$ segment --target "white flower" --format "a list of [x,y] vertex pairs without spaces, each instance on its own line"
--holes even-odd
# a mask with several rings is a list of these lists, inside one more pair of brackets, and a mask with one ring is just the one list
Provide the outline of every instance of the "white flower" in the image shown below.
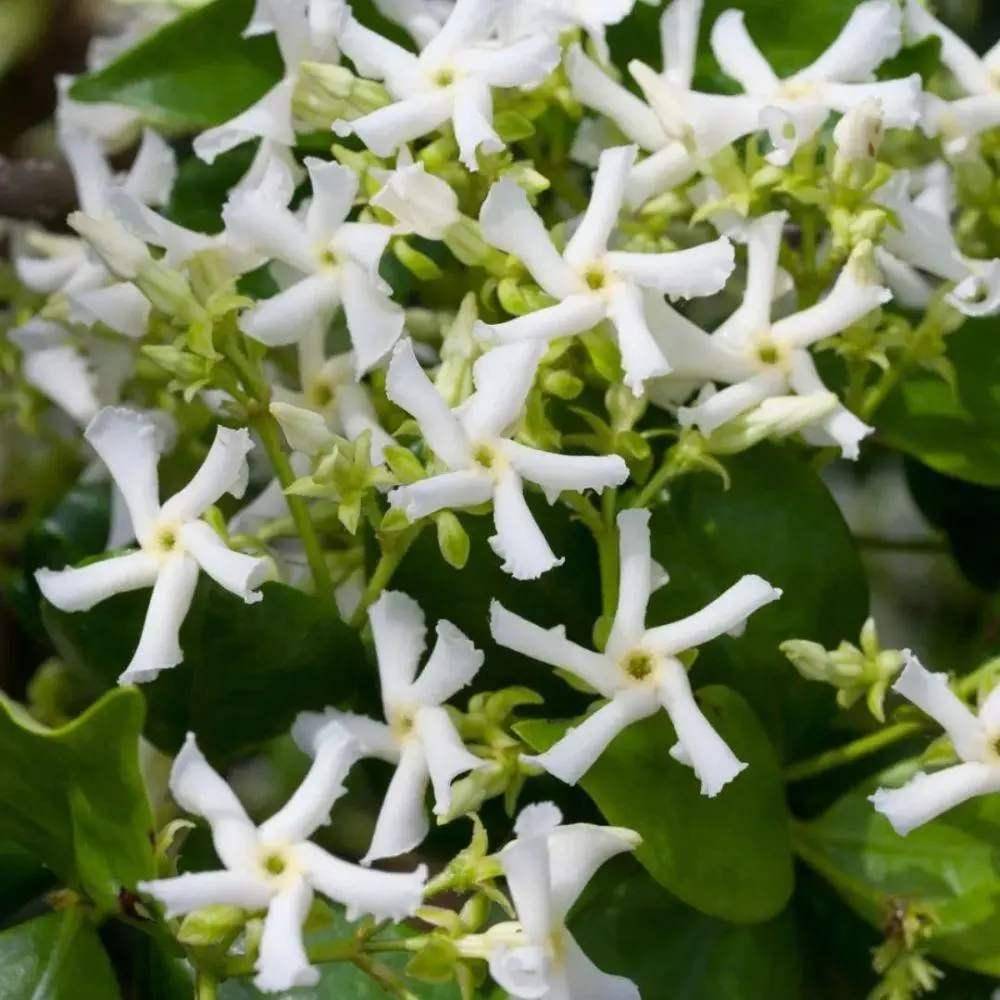
[[833,136],[837,151],[838,158],[845,162],[869,161],[875,158],[884,136],[884,127],[881,101],[877,98],[868,98],[853,107],[842,117],[833,130]]
[[378,156],[389,156],[401,146],[452,122],[462,161],[469,170],[477,170],[477,149],[494,154],[505,147],[493,128],[493,88],[529,88],[542,82],[559,62],[559,45],[543,34],[501,45],[492,38],[498,4],[474,0],[458,0],[448,19],[417,56],[350,19],[339,38],[341,47],[363,76],[382,80],[396,102],[352,121],[334,122],[334,131],[342,137],[354,133]]
[[457,195],[444,180],[427,173],[422,163],[414,164],[408,154],[401,151],[395,170],[385,176],[382,187],[370,200],[370,204],[388,212],[397,219],[396,231],[400,233],[414,233],[428,240],[442,240],[450,227],[460,220]]
[[378,920],[411,917],[421,902],[427,870],[422,866],[412,873],[374,872],[341,860],[309,841],[315,830],[328,822],[331,807],[344,791],[341,783],[358,757],[357,742],[337,724],[330,721],[314,734],[308,749],[315,759],[305,779],[283,808],[256,828],[230,787],[204,759],[191,733],[173,764],[170,780],[171,794],[182,808],[207,820],[223,870],[187,873],[176,877],[140,882],[138,888],[163,903],[168,916],[182,915],[210,905],[233,905],[249,911],[266,910],[254,981],[257,988],[271,993],[318,983],[319,971],[309,965],[301,933],[316,892],[346,907],[349,921],[368,913]]
[[[840,331],[890,299],[892,294],[869,277],[864,246],[845,265],[828,295],[815,305],[772,322],[771,315],[785,212],[774,212],[753,221],[744,228],[748,247],[747,287],[742,304],[711,336],[661,302],[651,308],[652,328],[672,367],[671,380],[731,383],[728,387],[678,411],[682,425],[694,425],[707,434],[769,398],[793,392],[803,396],[827,393],[807,347]],[[835,410],[802,434],[813,444],[838,444],[845,458],[857,458],[860,440],[872,431],[840,404]]]
[[935,18],[917,0],[905,0],[905,26],[908,35],[914,42],[935,34],[941,41],[941,58],[966,96],[948,102],[932,94],[925,94],[923,127],[927,134],[941,137],[948,153],[961,154],[967,151],[975,138],[984,131],[1000,125],[1000,43],[996,44],[981,57],[955,33]]
[[418,363],[409,339],[398,345],[388,369],[387,392],[390,399],[417,419],[427,445],[447,468],[445,472],[393,490],[389,503],[404,510],[412,521],[443,509],[475,506],[492,500],[496,534],[489,542],[504,562],[503,569],[518,579],[533,579],[562,562],[553,554],[523,497],[523,479],[541,486],[551,504],[565,490],[601,489],[622,484],[628,477],[628,468],[619,456],[574,456],[548,453],[521,445],[509,437],[521,416],[544,347],[536,343],[516,344],[494,349],[477,360],[472,371],[476,392],[455,410],[450,410]]
[[745,576],[702,610],[676,622],[648,629],[644,623],[656,568],[650,556],[649,512],[636,509],[619,513],[620,558],[619,602],[604,653],[593,652],[567,639],[563,627],[546,630],[492,602],[491,627],[494,640],[501,645],[573,674],[600,694],[608,702],[567,733],[551,748],[537,757],[524,757],[571,785],[580,780],[619,732],[634,722],[665,709],[676,731],[678,742],[670,751],[671,756],[694,769],[704,794],[712,798],[747,765],[740,762],[703,715],[694,698],[686,670],[678,655],[725,633],[739,634],[751,614],[782,595],[759,576]]
[[356,364],[352,352],[347,352],[327,357],[325,351],[325,329],[317,326],[305,334],[298,344],[300,390],[292,391],[278,385],[272,386],[271,412],[282,426],[290,445],[295,450],[312,455],[333,443],[331,431],[353,441],[366,432],[371,435],[370,460],[373,465],[384,464],[384,449],[394,443],[393,439],[381,426],[366,386],[356,381],[354,375]]
[[945,674],[928,672],[911,652],[904,651],[906,666],[892,687],[941,725],[950,739],[961,762],[931,774],[920,772],[899,789],[878,789],[870,798],[876,810],[886,816],[898,834],[903,835],[973,797],[1000,791],[1000,687],[994,689],[982,704],[977,717],[950,688]]
[[110,407],[100,411],[84,435],[109,470],[127,505],[139,550],[76,568],[54,571],[42,568],[35,575],[43,596],[61,611],[86,611],[112,595],[151,586],[153,590],[139,643],[118,683],[145,682],[184,660],[178,634],[191,603],[200,568],[226,589],[250,603],[262,600],[258,588],[267,571],[267,562],[230,550],[200,516],[226,492],[241,497],[247,482],[246,455],[252,445],[247,431],[219,427],[208,455],[190,483],[163,504],[159,502],[157,469],[159,432],[154,421],[133,411]]
[[453,0],[373,0],[375,8],[386,18],[403,27],[419,47],[423,47],[436,36],[452,11],[454,6]]
[[628,139],[650,154],[631,168],[626,185],[626,202],[633,207],[690,179],[697,171],[702,161],[758,127],[762,103],[752,97],[697,93],[692,88],[698,40],[702,0],[674,0],[666,8],[660,22],[663,71],[659,74],[640,61],[633,60],[628,67],[647,99],[647,105],[591,61],[577,45],[571,47],[565,57],[566,73],[577,100],[611,119]]
[[437,642],[418,678],[418,665],[426,644],[425,618],[418,604],[403,593],[388,591],[368,610],[378,665],[385,723],[327,707],[324,713],[303,713],[297,720],[292,733],[301,746],[310,742],[314,733],[334,719],[358,740],[363,755],[383,759],[396,767],[378,818],[371,845],[361,864],[399,855],[416,847],[426,838],[429,828],[423,799],[429,782],[434,788],[435,815],[446,815],[451,805],[451,784],[457,776],[486,763],[467,750],[442,704],[473,679],[483,662],[483,653],[453,624],[442,620],[436,625]]
[[379,264],[393,230],[388,226],[346,221],[355,199],[359,182],[356,173],[338,164],[309,158],[305,161],[312,185],[312,199],[302,219],[278,202],[267,188],[240,191],[231,198],[223,212],[228,234],[237,244],[284,265],[284,290],[244,312],[239,321],[242,332],[270,346],[292,343],[317,326],[325,328],[341,304],[345,312],[359,377],[389,351],[403,330],[404,312],[390,299],[388,287],[378,275]]
[[484,952],[493,978],[512,997],[521,1000],[640,1000],[639,990],[630,980],[602,972],[587,957],[566,927],[569,911],[597,870],[611,857],[639,846],[640,837],[630,829],[583,824],[561,825],[562,815],[551,802],[527,806],[519,816],[514,830],[518,836],[497,854],[518,916],[518,924],[497,924],[465,948]]
[[775,164],[786,165],[796,150],[817,132],[832,110],[844,113],[870,97],[881,100],[887,127],[912,127],[919,121],[921,106],[921,80],[916,73],[904,79],[874,82],[874,70],[899,50],[902,40],[902,14],[895,0],[867,0],[856,7],[838,37],[812,64],[784,79],[778,77],[747,32],[741,10],[727,10],[713,23],[711,46],[721,68],[741,85],[745,93],[767,103],[761,115],[761,126],[767,128],[775,148],[767,158]]
[[293,118],[292,102],[301,63],[308,61],[336,61],[338,53],[335,41],[347,12],[343,0],[257,0],[253,16],[244,32],[247,36],[274,33],[284,64],[284,77],[256,103],[229,121],[204,132],[195,139],[193,146],[196,156],[211,164],[219,155],[249,140],[259,138],[267,156],[272,154],[272,147],[293,147],[296,141]]
[[602,62],[609,63],[610,55],[605,35],[606,28],[622,21],[634,8],[636,0],[507,0],[500,13],[499,31],[502,38],[511,41],[537,34],[546,34],[553,38],[570,29],[579,28],[586,32]]
[[947,301],[964,314],[970,316],[992,315],[1000,309],[1000,259],[987,260],[967,257],[960,250],[952,227],[951,216],[954,206],[954,195],[950,172],[940,163],[922,192],[912,199],[909,191],[913,178],[909,172],[900,169],[876,194],[876,200],[894,213],[881,235],[881,246],[877,253],[878,263],[885,271],[894,291],[899,290],[902,304],[915,308],[925,308],[934,290],[920,272],[925,272],[956,284]]
[[534,279],[558,304],[500,324],[477,323],[477,335],[506,342],[529,340],[546,341],[585,332],[607,318],[615,328],[627,384],[638,397],[646,380],[666,373],[671,369],[648,328],[642,289],[683,297],[710,295],[722,289],[734,266],[734,251],[727,238],[672,253],[644,253],[608,251],[608,244],[617,222],[626,182],[636,154],[636,146],[621,146],[603,151],[595,178],[589,206],[561,256],[540,219],[530,206],[524,191],[508,179],[494,185],[482,207],[480,221],[486,241],[520,258]]

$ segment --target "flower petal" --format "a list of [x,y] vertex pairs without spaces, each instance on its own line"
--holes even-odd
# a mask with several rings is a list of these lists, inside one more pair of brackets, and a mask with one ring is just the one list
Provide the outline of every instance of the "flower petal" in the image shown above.
[[382,698],[388,720],[394,706],[407,694],[415,678],[420,659],[426,647],[426,630],[424,614],[417,602],[399,591],[385,591],[370,608],[368,613],[377,659]]
[[381,157],[392,156],[400,147],[437,129],[450,119],[453,111],[453,97],[447,90],[435,90],[411,97],[386,106],[349,122],[336,122],[333,130],[342,137],[354,133],[372,152]]
[[280,346],[297,341],[303,331],[318,323],[325,324],[333,315],[340,301],[337,280],[327,272],[307,277],[274,296],[260,301],[252,308],[242,313],[239,319],[240,329],[249,336],[268,346]]
[[475,336],[485,340],[496,340],[505,343],[531,339],[548,341],[557,338],[582,333],[592,328],[607,316],[606,302],[598,295],[587,293],[570,295],[558,304],[532,312],[502,323],[492,324],[477,321],[474,328]]
[[417,710],[415,722],[416,733],[422,745],[435,796],[434,811],[436,815],[447,815],[451,807],[451,784],[458,775],[481,767],[488,762],[467,750],[447,712],[443,707],[425,706]]
[[186,486],[164,503],[161,517],[186,521],[198,517],[227,492],[238,498],[244,495],[248,479],[248,470],[246,456],[254,445],[246,428],[235,429],[219,426],[208,454],[194,476]]
[[490,624],[492,637],[496,643],[540,662],[568,671],[607,698],[612,697],[617,688],[615,667],[606,656],[587,649],[569,640],[562,625],[549,629],[545,629],[506,609],[498,601],[492,600]]
[[561,51],[557,41],[540,32],[517,40],[509,44],[496,48],[481,46],[467,52],[458,61],[460,66],[467,66],[490,87],[503,88],[532,88],[540,85],[559,63]]
[[983,61],[975,51],[954,32],[936,18],[917,0],[905,0],[905,22],[907,34],[913,42],[933,35],[941,39],[941,59],[968,94],[988,93],[991,88],[990,74]]
[[296,140],[292,122],[292,99],[296,82],[294,77],[287,77],[270,89],[263,97],[249,108],[225,123],[203,132],[194,139],[193,148],[198,158],[211,165],[220,155],[254,138],[261,138],[289,147],[294,146]]
[[[392,81],[400,81],[415,77],[420,72],[417,57],[410,52],[376,32],[366,27],[352,17],[347,20],[337,40],[342,52],[347,55],[354,64],[359,74],[374,79],[386,79]],[[380,0],[384,6],[387,0]]]
[[[859,455],[860,441],[873,433],[874,428],[866,424],[838,402],[833,411],[822,418],[819,424],[805,430],[806,437],[818,430],[825,443],[833,443],[841,448],[842,457],[855,461]],[[790,383],[795,392],[801,396],[829,393],[820,379],[811,356],[807,351],[796,351],[793,356]]]
[[645,311],[643,292],[638,285],[629,282],[617,285],[609,295],[608,308],[608,318],[615,329],[624,373],[624,383],[636,397],[642,396],[644,383],[649,379],[668,374],[671,368],[648,327]]
[[297,746],[305,753],[313,755],[319,738],[332,721],[344,729],[357,743],[363,756],[377,758],[393,764],[398,763],[400,753],[398,741],[388,724],[367,717],[329,707],[322,712],[301,712],[296,718],[292,728],[292,736]]
[[427,836],[430,826],[425,805],[425,793],[430,778],[424,749],[420,740],[412,739],[405,743],[379,812],[369,849],[361,863],[366,867],[379,860],[398,856],[417,848]]
[[101,322],[113,331],[138,340],[147,333],[151,308],[149,301],[136,286],[128,282],[116,282],[106,287],[90,290],[71,292],[67,290],[67,297],[70,307],[70,319],[88,326]]
[[471,682],[484,663],[484,655],[463,632],[447,620],[440,620],[436,626],[436,643],[419,677],[410,686],[409,697],[421,706],[437,706],[442,704]]
[[664,294],[686,298],[698,297],[715,294],[725,285],[735,266],[735,254],[731,241],[723,236],[714,241],[683,250],[655,254],[623,252],[612,252],[607,255],[608,267],[644,287],[654,289]]
[[879,66],[898,52],[902,44],[902,13],[895,0],[867,0],[856,7],[836,38],[814,62],[794,75],[794,80],[857,82],[869,81]]
[[494,494],[494,483],[488,474],[477,469],[445,473],[394,489],[389,495],[389,504],[403,510],[411,522],[443,509],[459,509],[476,506],[488,502]]
[[340,267],[340,293],[355,358],[356,374],[358,378],[383,359],[398,341],[403,331],[405,316],[403,311],[365,270],[353,261],[346,261]]
[[493,185],[480,210],[479,220],[484,238],[492,245],[519,258],[532,276],[549,295],[559,299],[586,291],[585,286],[577,274],[563,259],[555,248],[542,220],[529,204],[526,193],[511,179],[505,178]]
[[565,972],[568,991],[567,996],[581,1000],[589,998],[604,1000],[640,1000],[640,993],[637,987],[630,979],[602,972],[586,955],[570,933],[564,937],[565,957]]
[[[548,841],[550,830],[544,827],[536,832],[526,828],[519,818],[516,838],[502,849],[497,856],[501,864],[518,918],[529,941],[541,943],[547,942],[556,926],[551,897],[550,856]],[[530,814],[541,806],[529,807],[521,815]]]
[[694,75],[703,0],[673,0],[665,8],[660,21],[660,37],[663,62],[663,74],[673,85],[687,89],[691,88]]
[[204,571],[223,588],[240,597],[248,604],[256,603],[264,598],[259,588],[268,576],[269,566],[267,559],[254,557],[230,549],[207,523],[200,521],[192,521],[183,525],[180,530],[180,539],[185,549]]
[[118,679],[118,684],[143,683],[155,679],[160,672],[177,666],[184,659],[179,640],[179,632],[192,602],[198,577],[198,562],[185,555],[176,555],[163,562],[155,582],[138,644],[130,662]]
[[845,113],[865,102],[874,99],[881,102],[883,119],[886,127],[912,129],[920,122],[923,108],[923,94],[921,78],[917,73],[904,78],[870,83],[825,84],[822,89],[823,101],[834,110]]
[[758,575],[745,575],[721,595],[697,612],[675,622],[650,629],[646,634],[645,641],[661,655],[674,656],[686,650],[697,647],[725,633],[738,632],[753,613],[782,596],[782,590],[773,587]]
[[106,466],[125,499],[136,535],[142,538],[159,512],[158,481],[157,467],[161,438],[160,430],[150,418],[135,411],[119,407],[109,407],[102,410],[89,425],[84,435]]
[[308,156],[304,161],[309,174],[312,191],[312,197],[305,217],[305,227],[310,239],[316,244],[327,244],[339,227],[345,222],[357,195],[359,182],[358,176],[354,171],[335,162],[329,162]]
[[748,270],[744,295],[740,308],[720,330],[717,334],[723,342],[737,340],[725,332],[730,323],[738,328],[762,329],[770,325],[771,309],[774,298],[778,274],[778,261],[784,225],[787,220],[787,212],[771,212],[749,223],[745,230],[747,248]]
[[746,92],[767,95],[778,89],[780,82],[770,65],[758,48],[745,27],[743,11],[732,9],[723,12],[714,22],[710,37],[712,51],[724,72],[739,83]]
[[113,595],[152,586],[156,581],[160,563],[145,552],[138,551],[88,564],[82,567],[59,570],[41,569],[35,572],[35,579],[45,599],[55,607],[66,612],[86,611]]
[[146,206],[165,205],[169,199],[177,173],[176,158],[169,144],[152,128],[146,128],[137,154],[122,186],[125,192]]
[[513,441],[503,441],[501,450],[518,474],[524,479],[541,487],[549,503],[553,503],[563,491],[583,492],[590,489],[600,492],[609,487],[622,485],[628,478],[628,467],[619,455],[597,456],[585,455],[581,456],[561,454],[530,448]]
[[471,77],[455,86],[452,119],[455,137],[459,147],[459,159],[472,172],[478,171],[477,153],[481,148],[484,154],[495,154],[506,148],[492,126],[493,112],[492,95],[489,85],[482,79]]
[[628,207],[635,209],[654,197],[684,183],[698,172],[698,160],[681,142],[671,142],[662,149],[646,157],[632,168],[627,179],[625,193],[625,200]]
[[154,896],[164,907],[167,918],[183,915],[207,906],[220,905],[236,906],[249,911],[257,911],[267,908],[273,894],[271,887],[262,879],[238,871],[210,871],[183,874],[176,877],[138,882],[138,891]]
[[222,212],[227,235],[235,245],[244,250],[258,252],[270,258],[282,261],[304,273],[311,273],[316,267],[304,226],[289,209],[276,200],[270,192],[262,189],[238,190],[230,196]]
[[567,263],[578,271],[605,254],[610,237],[616,225],[623,201],[627,179],[636,159],[637,148],[634,144],[607,149],[602,152],[593,180],[590,201],[581,221],[567,244],[563,257]]
[[472,442],[493,439],[504,435],[520,418],[523,413],[528,394],[534,382],[538,365],[546,350],[545,345],[534,341],[528,341],[496,347],[479,357],[473,365],[474,394],[465,401],[457,412],[467,438]]
[[370,434],[370,447],[369,460],[374,465],[384,464],[384,452],[386,448],[395,445],[395,441],[380,425],[378,416],[367,389],[361,384],[342,384],[336,391],[334,404],[338,423],[346,437],[353,442],[364,433]]
[[259,952],[255,966],[254,987],[265,992],[282,992],[297,987],[315,986],[319,981],[320,972],[309,964],[303,941],[303,925],[308,915],[313,897],[312,889],[305,879],[299,878],[276,894],[269,905],[259,946]]
[[209,823],[216,852],[226,867],[232,869],[245,868],[257,845],[257,832],[239,800],[226,782],[209,764],[198,747],[194,733],[188,733],[185,742],[174,761],[170,777],[170,791],[177,804],[185,811],[202,817]]
[[100,403],[96,394],[96,377],[87,360],[77,349],[67,344],[28,352],[23,359],[21,371],[24,380],[66,413],[79,425],[85,427],[100,409]]
[[919,773],[906,784],[896,789],[878,789],[869,799],[876,810],[887,818],[896,832],[902,836],[973,797],[997,792],[1000,788],[1000,768],[977,761],[958,764],[932,774]]
[[550,832],[548,838],[550,857],[550,881],[552,888],[552,904],[557,919],[564,921],[578,898],[597,870],[611,858],[621,853],[634,850],[641,842],[640,836],[631,830],[620,827],[600,826],[587,823],[577,823],[557,827]]
[[617,735],[634,722],[654,714],[660,708],[654,692],[645,686],[620,689],[606,704],[567,731],[556,744],[542,754],[521,757],[523,761],[536,764],[567,784],[575,785],[594,764]]
[[678,660],[671,658],[662,665],[656,682],[662,704],[671,720],[678,738],[678,745],[670,750],[672,757],[693,768],[701,784],[701,793],[710,798],[715,796],[747,766],[737,758],[705,717],[694,698],[685,668]]
[[697,426],[703,433],[708,434],[735,417],[751,409],[766,399],[783,391],[786,383],[786,375],[780,371],[768,370],[737,383],[689,407],[681,407],[678,411],[678,419],[682,426]]
[[426,442],[435,454],[451,468],[464,468],[471,460],[468,441],[458,418],[449,408],[417,361],[411,341],[407,338],[396,346],[389,366],[386,389],[389,399],[416,419]]
[[519,476],[512,470],[507,470],[496,482],[493,493],[494,505],[493,515],[496,533],[488,539],[491,548],[503,560],[502,569],[518,580],[536,579],[551,568],[562,564],[564,560],[554,555],[523,497],[523,485]]
[[389,919],[400,921],[413,915],[421,904],[426,880],[426,867],[422,865],[411,873],[403,873],[375,871],[345,862],[334,857],[311,843],[298,846],[297,852],[308,873],[309,880],[315,889],[334,901],[345,905],[347,920],[352,921],[365,914],[373,916],[378,921]]
[[621,511],[617,517],[619,540],[619,576],[618,603],[606,647],[610,656],[621,656],[630,648],[640,643],[645,632],[645,620],[649,598],[652,591],[652,566],[649,521],[650,515],[647,510],[632,509]]

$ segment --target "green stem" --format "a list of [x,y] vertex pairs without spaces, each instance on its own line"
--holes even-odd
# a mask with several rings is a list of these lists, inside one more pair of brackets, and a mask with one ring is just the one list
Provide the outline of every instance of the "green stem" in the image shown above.
[[680,474],[682,470],[676,451],[672,448],[666,454],[660,466],[638,494],[633,502],[632,506],[641,508],[650,506],[660,492],[667,486],[669,482]]
[[938,553],[947,551],[947,544],[941,539],[935,537],[900,539],[886,538],[878,536],[855,535],[854,540],[861,548],[870,550],[909,553]]
[[422,530],[423,525],[415,525],[402,532],[393,535],[392,544],[388,546],[383,544],[380,558],[368,582],[359,604],[350,621],[352,627],[361,628],[366,621],[368,609],[378,598],[391,581],[394,574],[407,552]]
[[218,981],[214,975],[206,970],[202,969],[198,969],[196,973],[195,992],[195,1000],[217,1000],[218,994]]
[[[312,522],[306,502],[302,497],[291,495],[286,492],[285,496],[290,513],[304,548],[313,579],[316,595],[324,599],[332,600],[335,591],[316,528]],[[252,417],[250,422],[260,438],[283,489],[287,491],[297,478],[282,444],[280,427],[275,419],[266,410]]]
[[814,757],[790,766],[784,772],[785,781],[791,783],[807,779],[848,764],[855,762],[899,741],[921,732],[925,727],[924,721],[909,721],[895,724],[860,738],[842,746],[819,754]]
[[902,358],[888,369],[882,372],[877,382],[865,395],[860,410],[861,419],[867,422],[871,419],[895,388],[910,366],[906,358]]

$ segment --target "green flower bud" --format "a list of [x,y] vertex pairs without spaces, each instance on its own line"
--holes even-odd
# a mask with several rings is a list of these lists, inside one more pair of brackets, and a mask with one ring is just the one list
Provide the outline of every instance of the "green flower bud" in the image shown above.
[[469,556],[471,543],[468,535],[455,514],[450,511],[442,511],[435,515],[435,519],[437,527],[437,538],[440,551],[446,562],[455,569],[464,569]]
[[191,912],[184,917],[177,935],[178,942],[191,947],[203,947],[226,946],[240,933],[247,920],[247,913],[243,909],[230,905],[216,904]]
[[442,277],[443,273],[437,263],[430,257],[411,246],[405,239],[399,238],[392,241],[392,249],[393,253],[403,266],[421,281],[429,281],[436,280]]
[[293,115],[303,124],[318,131],[329,131],[334,121],[341,120],[351,121],[387,105],[391,99],[385,87],[376,82],[356,76],[344,66],[325,63],[304,62],[300,65],[297,83],[293,97]]

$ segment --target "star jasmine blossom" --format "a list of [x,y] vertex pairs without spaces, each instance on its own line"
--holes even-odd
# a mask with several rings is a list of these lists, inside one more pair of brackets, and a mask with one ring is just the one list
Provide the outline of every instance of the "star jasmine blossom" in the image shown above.
[[904,650],[905,666],[892,688],[937,722],[946,732],[959,759],[958,763],[930,774],[919,772],[900,788],[890,789],[880,788],[869,798],[876,810],[886,816],[898,834],[904,835],[971,798],[1000,791],[1000,688],[994,688],[981,706],[977,717],[952,690],[944,674],[928,672],[913,653]]
[[284,265],[283,290],[240,315],[240,328],[252,338],[270,346],[292,343],[317,327],[324,328],[342,305],[352,341],[357,375],[365,373],[391,349],[403,330],[404,312],[390,299],[390,288],[379,278],[378,267],[393,230],[388,226],[346,221],[358,192],[358,178],[350,169],[309,157],[306,162],[313,188],[312,199],[302,219],[272,199],[266,190],[242,191],[231,198],[224,211],[227,231],[237,244]]
[[600,490],[623,483],[628,477],[627,467],[619,456],[576,456],[547,453],[513,441],[512,432],[521,416],[544,348],[536,343],[514,344],[492,350],[474,362],[473,375],[476,392],[457,408],[451,411],[417,361],[410,341],[404,341],[396,348],[388,371],[387,392],[390,399],[416,419],[426,442],[447,471],[396,489],[389,496],[390,504],[404,511],[411,521],[444,509],[476,506],[492,500],[496,532],[489,543],[504,562],[503,569],[519,580],[534,579],[563,561],[554,555],[525,501],[522,489],[525,480],[541,487],[552,504],[562,491]]
[[[748,251],[747,287],[742,304],[719,328],[709,335],[665,305],[657,303],[653,328],[670,364],[672,378],[689,385],[692,381],[730,383],[724,390],[700,396],[691,406],[681,408],[678,415],[683,426],[695,426],[707,434],[771,397],[785,395],[791,390],[800,395],[827,394],[809,351],[809,346],[842,330],[890,299],[892,294],[868,275],[862,246],[848,262],[825,298],[815,305],[772,322],[771,316],[782,232],[787,216],[777,211],[748,224],[745,231]],[[857,458],[860,442],[872,430],[839,403],[835,410],[801,433],[812,443],[837,444],[846,458]]]
[[136,412],[119,408],[102,409],[84,435],[109,470],[127,505],[139,550],[79,567],[61,570],[41,569],[35,575],[43,596],[61,611],[85,611],[113,595],[152,586],[153,590],[139,643],[118,683],[144,683],[183,661],[178,633],[190,606],[200,570],[249,604],[263,599],[258,588],[267,575],[267,562],[230,550],[200,515],[226,493],[242,497],[247,481],[246,455],[252,446],[248,432],[219,427],[211,451],[189,484],[161,505],[158,495],[156,424]]
[[387,157],[404,145],[451,122],[463,164],[472,172],[478,169],[477,152],[497,153],[505,147],[493,127],[493,89],[498,88],[528,88],[539,85],[560,61],[558,45],[542,33],[503,45],[494,37],[497,4],[480,0],[457,0],[450,16],[416,56],[350,18],[339,36],[340,47],[363,76],[383,80],[395,103],[349,122],[335,122],[334,129],[339,136],[354,134],[378,156]]
[[192,733],[173,763],[169,788],[178,805],[208,822],[222,869],[142,882],[137,887],[160,902],[171,917],[219,904],[266,912],[256,965],[255,986],[266,992],[283,992],[298,986],[314,986],[319,980],[319,971],[309,964],[301,936],[315,892],[345,906],[350,921],[366,913],[379,920],[411,917],[421,903],[427,869],[422,865],[411,873],[388,873],[368,870],[341,860],[308,840],[327,821],[333,804],[345,792],[342,782],[358,756],[358,744],[335,722],[327,722],[313,734],[308,745],[314,761],[305,779],[283,808],[256,827],[231,789],[203,757]]
[[482,766],[485,762],[466,749],[443,704],[473,679],[483,663],[483,655],[460,630],[447,621],[437,622],[435,646],[418,677],[418,664],[426,646],[426,629],[422,609],[405,594],[387,591],[369,611],[381,686],[384,722],[330,708],[323,713],[305,713],[298,718],[293,732],[300,746],[311,742],[313,734],[333,720],[357,738],[363,756],[379,758],[395,765],[395,772],[386,794],[364,864],[405,853],[421,845],[430,829],[423,800],[429,783],[434,788],[434,815],[447,815],[451,802],[451,784],[457,776]]
[[693,615],[669,624],[647,628],[645,621],[655,565],[650,556],[649,512],[631,509],[618,514],[620,561],[619,602],[604,652],[593,652],[567,639],[563,627],[547,630],[511,612],[495,600],[491,606],[491,632],[496,643],[570,673],[608,701],[562,737],[552,748],[537,757],[527,758],[570,785],[578,782],[602,754],[610,742],[626,727],[661,710],[667,712],[679,740],[670,750],[671,757],[694,769],[704,795],[714,797],[747,766],[739,761],[702,713],[693,696],[686,669],[679,655],[723,634],[738,634],[754,612],[782,595],[759,576],[744,576],[720,597]]
[[639,1000],[640,992],[631,980],[602,972],[588,958],[566,927],[568,913],[594,874],[610,858],[638,847],[640,836],[624,828],[578,824],[562,825],[562,814],[551,802],[527,806],[520,814],[514,829],[517,836],[498,855],[517,914],[517,924],[498,923],[478,941],[468,940],[464,947],[472,953],[485,952],[493,979],[512,996],[521,1000],[574,1000],[585,997],[606,1000]]
[[668,373],[671,368],[649,329],[643,290],[687,298],[712,294],[722,289],[734,266],[733,247],[727,238],[673,253],[644,253],[609,251],[607,247],[618,219],[627,177],[636,156],[636,146],[624,146],[604,151],[595,177],[590,205],[561,255],[556,249],[540,218],[531,208],[522,189],[506,179],[495,185],[484,203],[480,218],[484,237],[495,246],[520,258],[534,279],[559,304],[498,324],[477,323],[476,333],[485,339],[509,342],[525,340],[547,341],[584,332],[606,319],[614,326],[627,386],[639,397],[645,380]]

